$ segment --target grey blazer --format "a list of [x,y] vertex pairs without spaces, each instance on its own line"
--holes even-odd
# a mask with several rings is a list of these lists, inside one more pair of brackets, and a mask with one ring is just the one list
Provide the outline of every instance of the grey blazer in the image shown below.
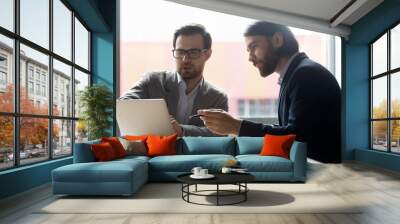
[[[177,106],[179,98],[178,75],[176,72],[161,71],[163,72],[153,72],[147,73],[129,90],[120,97],[121,100],[128,99],[143,99],[162,98],[166,101],[170,115],[176,117],[177,113]],[[228,111],[228,100],[227,95],[210,84],[203,79],[203,83],[200,84],[197,95],[194,100],[193,107],[191,114],[197,114],[197,110],[204,109],[216,108]],[[188,124],[181,124],[185,136],[216,136],[205,127],[201,119],[199,117],[190,119]]]

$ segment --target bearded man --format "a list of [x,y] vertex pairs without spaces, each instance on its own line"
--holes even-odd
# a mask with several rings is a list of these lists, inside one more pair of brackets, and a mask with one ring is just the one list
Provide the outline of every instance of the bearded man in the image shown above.
[[300,53],[298,43],[293,34],[288,27],[263,21],[259,21],[249,26],[244,35],[250,62],[258,69],[261,76],[266,77],[275,72],[279,74],[279,80],[280,88],[278,114],[279,124],[275,125],[256,123],[235,118],[223,111],[217,109],[199,110],[198,113],[208,129],[216,133],[243,136],[263,136],[267,134],[278,135],[295,134],[298,141],[303,141],[307,143],[307,156],[318,161],[337,163],[341,161],[341,144],[340,121],[341,103],[340,88],[334,76],[324,67],[308,58],[305,53]]

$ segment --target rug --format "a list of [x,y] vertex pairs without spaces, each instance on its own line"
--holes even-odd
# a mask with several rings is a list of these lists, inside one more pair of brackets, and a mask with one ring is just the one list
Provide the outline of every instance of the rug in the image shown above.
[[[247,201],[236,205],[216,206],[208,206],[192,204],[183,201],[181,197],[181,184],[175,183],[150,183],[143,186],[135,195],[128,197],[105,197],[89,196],[85,197],[79,196],[60,196],[55,198],[55,200],[39,208],[36,213],[100,214],[151,213],[360,213],[360,209],[357,205],[345,201],[333,193],[318,185],[314,184],[308,184],[256,183],[248,185],[249,189]],[[216,202],[215,196],[209,196],[205,197],[197,196],[191,196],[191,200],[195,202],[212,204]],[[197,190],[208,190],[215,189],[215,185],[201,185]],[[232,200],[238,200],[235,195],[230,197],[224,197],[222,203],[228,203]],[[229,190],[235,186],[228,185],[231,187],[224,186],[224,190]]]

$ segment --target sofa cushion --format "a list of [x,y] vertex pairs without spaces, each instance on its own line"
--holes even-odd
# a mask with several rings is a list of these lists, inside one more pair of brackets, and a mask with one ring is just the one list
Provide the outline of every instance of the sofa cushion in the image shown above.
[[[143,167],[147,166],[146,162],[138,159],[131,159],[130,161],[124,160],[119,160],[104,162],[80,163],[72,164],[60,167],[52,171],[53,181],[62,182],[127,182],[132,181],[133,172],[142,172],[142,170],[148,170],[143,168]],[[147,173],[143,173],[143,175],[147,176]]]
[[150,135],[148,136],[146,141],[148,149],[148,156],[155,157],[153,156],[171,155],[175,155],[176,153],[176,146],[177,134],[173,134],[173,135],[166,136]]
[[235,151],[235,141],[234,137],[183,137],[178,143],[178,154],[192,155],[207,154],[219,154],[234,155]]
[[237,140],[236,155],[253,154],[259,154],[263,146],[264,137],[237,137],[236,140]]
[[167,172],[171,171],[178,172],[191,172],[192,167],[202,167],[208,169],[212,172],[218,171],[226,164],[229,159],[236,159],[230,155],[221,155],[209,154],[207,155],[186,155],[164,156],[154,157],[149,160],[149,170],[154,172],[155,171],[160,171]]
[[75,163],[94,162],[96,161],[96,157],[95,159],[93,152],[91,150],[91,145],[94,144],[98,144],[102,141],[98,140],[95,140],[91,141],[75,143],[74,151],[73,156],[73,162]]
[[123,146],[117,137],[104,137],[100,139],[102,142],[106,142],[110,143],[114,151],[117,158],[121,158],[126,156],[126,152]]
[[113,160],[118,158],[115,151],[110,143],[106,142],[104,142],[97,144],[93,144],[91,145],[91,149],[97,161],[101,161],[100,162]]
[[290,149],[296,137],[297,136],[292,134],[286,135],[274,135],[266,134],[264,137],[264,144],[262,149],[261,150],[260,155],[263,156],[279,156],[288,159],[290,159],[289,155],[290,153]]
[[238,161],[241,168],[247,168],[249,172],[293,172],[293,164],[291,160],[286,159],[282,157],[272,156],[249,155],[239,155],[235,157]]
[[130,155],[135,155],[146,156],[147,154],[147,150],[146,146],[144,142],[140,140],[129,140],[122,138],[118,138],[122,145],[125,151],[127,156]]

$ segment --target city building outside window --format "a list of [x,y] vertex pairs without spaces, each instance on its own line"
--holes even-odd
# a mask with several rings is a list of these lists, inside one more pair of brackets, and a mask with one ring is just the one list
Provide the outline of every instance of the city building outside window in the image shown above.
[[[21,0],[15,9],[19,13],[14,13],[14,1],[5,1],[2,5],[2,10],[9,10],[14,18],[10,21],[18,21],[16,30],[6,21],[1,20],[5,17],[0,17],[0,26],[8,30],[7,32],[0,29],[0,84],[5,82],[5,87],[0,86],[0,122],[2,126],[0,130],[0,170],[8,169],[61,157],[72,155],[73,142],[78,135],[80,140],[86,140],[86,127],[75,128],[79,117],[74,115],[71,106],[69,110],[56,106],[60,91],[58,84],[58,78],[62,79],[66,86],[81,82],[74,78],[73,74],[80,72],[80,76],[85,77],[89,80],[91,74],[90,67],[90,32],[85,24],[78,18],[64,0],[37,0],[33,1]],[[67,89],[64,88],[62,94],[70,98],[64,99],[64,104],[70,105],[79,100],[78,93],[71,88]],[[17,76],[20,86],[16,88],[14,80],[14,69],[18,65],[18,72]],[[18,54],[20,61],[14,61],[14,52]],[[53,78],[53,89],[50,89],[50,78]],[[18,98],[14,99],[15,90],[19,91]],[[77,48],[84,46],[86,49],[77,52]],[[14,111],[15,104],[20,109],[18,113]],[[74,53],[75,63],[71,60]],[[49,110],[52,100],[54,105]],[[15,49],[21,49],[17,53]],[[88,86],[89,82],[84,83]],[[15,128],[18,132],[14,133]]]
[[396,24],[395,26],[391,27],[370,44],[370,57],[371,72],[370,76],[371,108],[370,122],[371,138],[370,149],[394,153],[400,153],[400,93],[398,90],[400,87],[400,24]]

